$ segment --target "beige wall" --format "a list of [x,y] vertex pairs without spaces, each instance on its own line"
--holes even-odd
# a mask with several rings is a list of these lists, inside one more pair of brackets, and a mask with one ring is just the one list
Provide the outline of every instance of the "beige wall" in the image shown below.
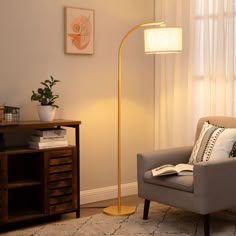
[[[74,119],[81,120],[81,190],[91,190],[116,185],[117,121],[117,54],[118,46],[123,36],[133,25],[153,20],[153,0],[147,0],[22,0],[0,0],[0,26],[1,30],[0,47],[0,76],[1,80],[0,93],[0,102],[6,102],[6,104],[21,107],[21,119],[38,119],[35,104],[30,102],[31,90],[37,88],[40,82],[51,75],[62,81],[57,87],[57,91],[60,95],[59,103],[60,107],[57,113],[57,118]],[[136,152],[153,149],[153,90],[154,84],[153,75],[153,57],[144,55],[143,50],[143,39],[141,31],[133,34],[125,44],[123,58],[123,78],[122,151],[123,164],[122,183],[131,183],[136,181]],[[77,55],[64,55],[64,29],[63,6],[70,6],[86,8],[91,8],[95,10],[95,54],[91,56]]]

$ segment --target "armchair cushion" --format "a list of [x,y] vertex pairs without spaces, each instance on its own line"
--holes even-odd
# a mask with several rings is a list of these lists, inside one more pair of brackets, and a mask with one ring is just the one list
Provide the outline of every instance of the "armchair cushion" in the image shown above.
[[234,128],[224,128],[213,125],[208,122],[204,122],[202,129],[193,149],[189,162],[191,164],[195,164],[199,162],[213,160],[222,160],[231,157],[231,152],[235,149],[234,145],[236,140],[236,129]]
[[144,174],[144,182],[156,185],[160,185],[162,186],[176,189],[189,192],[193,192],[193,177],[192,175],[188,176],[173,175],[163,176],[153,176],[151,172],[152,171],[146,171]]

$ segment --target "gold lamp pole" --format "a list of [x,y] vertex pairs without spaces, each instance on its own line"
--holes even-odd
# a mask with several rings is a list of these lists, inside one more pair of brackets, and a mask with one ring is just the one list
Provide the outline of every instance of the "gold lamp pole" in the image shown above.
[[117,178],[117,184],[118,190],[117,205],[108,207],[103,209],[103,213],[114,216],[119,216],[130,215],[136,212],[134,207],[124,206],[121,205],[121,107],[122,85],[122,65],[121,61],[122,53],[122,49],[125,42],[131,33],[140,28],[145,27],[155,26],[159,26],[159,28],[153,28],[145,30],[145,53],[151,54],[160,53],[174,53],[182,51],[182,29],[177,27],[173,28],[166,28],[164,22],[151,22],[149,23],[144,23],[137,25],[129,30],[123,38],[119,46],[118,55],[118,150],[117,157],[118,155],[117,162],[118,169]]

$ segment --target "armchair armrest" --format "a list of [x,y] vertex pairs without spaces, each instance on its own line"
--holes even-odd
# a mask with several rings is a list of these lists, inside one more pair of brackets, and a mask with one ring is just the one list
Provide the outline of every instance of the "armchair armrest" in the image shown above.
[[218,161],[201,162],[194,165],[194,169],[193,174],[194,178],[194,194],[197,199],[199,199],[199,206],[196,207],[204,213],[208,213],[223,209],[231,208],[236,206],[236,162],[236,158],[229,158],[229,159]]
[[168,164],[172,164],[175,165],[181,163],[187,163],[190,157],[192,150],[193,146],[187,146],[185,147],[171,148],[167,149],[159,150],[151,152],[137,154],[138,170],[142,172],[143,173],[147,171],[162,165]]

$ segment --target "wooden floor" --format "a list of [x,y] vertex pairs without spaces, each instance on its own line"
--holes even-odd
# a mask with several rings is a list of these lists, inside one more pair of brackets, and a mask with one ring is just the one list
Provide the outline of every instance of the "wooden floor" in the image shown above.
[[[80,217],[85,217],[100,213],[103,213],[103,209],[110,206],[116,206],[117,204],[117,199],[113,199],[111,200],[101,201],[93,203],[81,205],[80,208]],[[121,201],[121,205],[136,207],[138,203],[142,201],[137,195],[130,195],[132,196],[122,197]],[[65,214],[61,216],[62,219],[75,218],[75,213],[68,213],[70,214]]]
[[[116,206],[117,204],[117,199],[111,199],[113,200],[109,200],[97,202],[89,204],[81,205],[80,209],[81,215],[81,217],[84,217],[100,213],[102,213],[104,208],[111,206]],[[137,195],[131,195],[133,196],[122,197],[121,201],[121,205],[124,205],[136,207],[137,205],[141,200]]]

